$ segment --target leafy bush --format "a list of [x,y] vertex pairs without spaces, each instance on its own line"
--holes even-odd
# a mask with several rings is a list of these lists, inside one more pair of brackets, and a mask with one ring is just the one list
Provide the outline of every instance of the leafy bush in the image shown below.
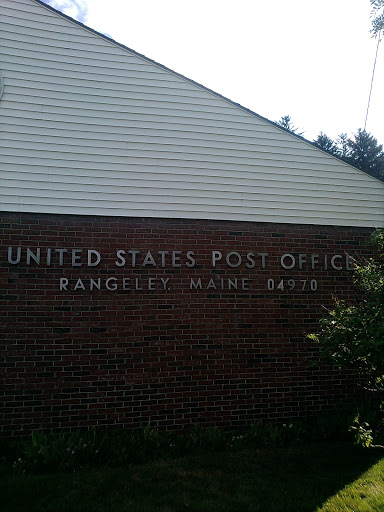
[[349,430],[354,433],[355,437],[355,444],[360,445],[367,448],[371,445],[373,440],[372,431],[369,427],[369,424],[366,422],[360,422],[359,416],[356,416],[352,425]]
[[326,361],[340,367],[345,366],[356,369],[360,375],[367,388],[384,390],[384,240],[384,230],[375,232],[371,239],[379,250],[379,258],[376,260],[372,258],[359,263],[355,261],[354,272],[355,282],[361,291],[362,299],[357,303],[351,304],[339,299],[335,299],[335,307],[327,316],[320,320],[320,332],[308,336],[320,344],[322,354]]
[[[342,367],[354,368],[358,373],[364,388],[369,392],[375,391],[379,398],[384,390],[384,230],[378,230],[371,236],[371,242],[378,248],[378,257],[354,263],[354,277],[356,285],[361,292],[362,298],[354,304],[350,304],[340,299],[336,299],[334,308],[327,316],[320,320],[320,332],[308,336],[320,344],[323,358],[329,363]],[[355,433],[355,442],[367,447],[371,445],[373,439],[372,434],[384,437],[384,425],[383,408],[380,404],[380,399],[372,400],[366,399],[370,402],[370,422],[360,420],[360,415],[356,416],[350,430]]]

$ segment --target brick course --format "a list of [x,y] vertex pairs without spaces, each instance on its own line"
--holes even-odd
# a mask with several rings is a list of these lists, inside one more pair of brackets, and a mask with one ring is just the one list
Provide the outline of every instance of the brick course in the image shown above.
[[[100,425],[136,428],[150,420],[153,426],[165,429],[181,429],[195,424],[234,427],[259,419],[279,421],[312,415],[352,396],[356,389],[352,373],[313,365],[317,360],[317,347],[305,338],[306,333],[316,331],[318,319],[332,303],[332,294],[354,301],[356,294],[349,270],[324,269],[323,256],[336,254],[363,257],[372,254],[367,241],[371,231],[365,228],[259,223],[3,213],[1,228],[2,313],[1,317],[2,339],[0,428],[3,434],[25,434],[34,429],[70,429]],[[84,249],[75,261],[84,265],[74,268],[68,255],[64,253],[64,266],[57,265],[58,254],[54,252],[50,267],[43,256],[40,266],[32,260],[26,265],[26,248],[40,248],[44,256],[47,248]],[[303,268],[283,269],[279,258],[284,254],[319,254],[319,262],[313,270],[309,261],[303,263]],[[244,258],[240,266],[231,269],[222,258],[212,269],[212,250],[225,254],[235,251]],[[137,266],[116,267],[117,250],[140,250]],[[201,279],[205,287],[212,277],[217,284],[224,278],[225,289],[190,289],[190,278]],[[164,269],[157,251],[182,251],[179,267],[172,267],[169,254]],[[85,254],[88,249],[99,251],[102,260],[97,267],[87,267]],[[72,289],[79,278],[88,286],[89,280],[102,278],[102,289]],[[16,258],[18,246],[22,248],[20,264],[9,264],[6,250],[10,245]],[[130,278],[134,288],[136,277],[143,290],[122,290],[122,277]],[[140,266],[147,251],[155,256],[157,266]],[[111,292],[104,287],[107,278],[118,278],[119,289]],[[254,269],[246,268],[248,252],[256,253]],[[187,251],[193,251],[196,264],[193,268],[187,266]],[[59,290],[59,278],[69,279],[68,291]],[[238,289],[228,289],[228,280],[238,279]],[[268,253],[265,269],[257,253]],[[244,290],[240,284],[241,278],[250,280]],[[273,279],[275,290],[268,290],[268,279]],[[317,281],[317,291],[310,290],[311,281]],[[295,288],[290,291],[287,283],[295,279]],[[284,290],[275,289],[283,278]],[[160,278],[169,279],[165,290]],[[236,263],[237,255],[232,255],[229,262]],[[149,285],[150,276],[158,279]]]

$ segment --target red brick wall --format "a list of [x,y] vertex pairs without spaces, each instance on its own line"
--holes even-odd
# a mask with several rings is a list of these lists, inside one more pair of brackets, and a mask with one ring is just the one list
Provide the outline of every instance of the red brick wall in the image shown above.
[[[118,425],[134,429],[149,421],[160,428],[178,429],[192,425],[236,426],[259,419],[280,420],[309,415],[330,407],[353,391],[350,374],[313,366],[317,349],[304,335],[317,329],[317,319],[331,303],[332,294],[352,299],[355,293],[350,271],[331,268],[330,257],[337,254],[335,266],[344,261],[345,253],[362,256],[371,252],[366,242],[371,230],[359,228],[259,223],[23,214],[2,214],[1,235],[2,306],[1,395],[0,423],[3,434],[24,434],[33,429],[67,429],[97,425]],[[247,290],[189,289],[191,278],[201,278],[204,287],[212,277],[220,285],[220,279],[250,279]],[[118,290],[72,289],[79,277],[86,288],[90,279],[117,278]],[[284,270],[279,261],[284,253],[308,255],[302,269]],[[139,250],[136,267],[115,265],[117,250]],[[57,248],[84,249],[75,253],[74,268],[66,252],[63,266],[59,266]],[[101,263],[89,268],[83,255],[88,248],[100,252]],[[240,266],[231,268],[224,262],[225,254],[233,250],[244,258]],[[175,254],[175,263],[182,267],[173,267],[167,254],[164,269],[158,251],[183,251]],[[143,290],[121,290],[123,276],[139,283]],[[32,260],[26,265],[26,248],[43,253],[40,265]],[[18,247],[22,248],[20,263],[8,263],[7,248],[13,246],[12,258],[16,261]],[[165,291],[160,281],[151,281],[154,290],[147,290],[149,277],[169,279]],[[222,251],[223,259],[212,269],[212,251]],[[275,289],[283,278],[284,290],[268,290],[268,279],[274,279]],[[141,265],[147,250],[151,252],[156,264]],[[186,251],[193,251],[196,265],[188,268]],[[246,268],[248,252],[254,252],[255,268]],[[60,277],[68,279],[67,291],[58,289]],[[319,254],[319,263],[311,269],[310,254]],[[54,256],[49,267],[44,256],[48,247]],[[257,253],[268,253],[264,269]],[[295,289],[289,291],[288,279],[295,279]],[[324,270],[324,255],[328,255],[329,270]],[[318,290],[312,292],[310,284],[315,279]],[[235,265],[238,257],[232,254],[229,261]]]

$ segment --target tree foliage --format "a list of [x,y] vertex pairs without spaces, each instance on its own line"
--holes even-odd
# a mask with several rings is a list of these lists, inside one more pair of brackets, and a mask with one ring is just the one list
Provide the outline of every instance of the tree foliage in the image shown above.
[[371,9],[372,27],[371,32],[373,37],[380,36],[381,31],[384,30],[384,0],[370,0],[372,11]]
[[384,181],[384,157],[383,146],[379,144],[377,140],[369,133],[363,129],[359,129],[350,139],[346,134],[340,134],[338,138],[334,141],[325,134],[321,132],[313,142],[322,149],[328,151],[349,163],[375,177]]
[[329,137],[324,133],[322,132],[321,131],[317,138],[313,142],[320,148],[324,150],[332,153],[336,155],[338,155],[339,151],[339,149],[336,143]]
[[[369,174],[374,177],[384,181],[384,154],[383,147],[370,133],[363,129],[359,128],[350,138],[346,133],[342,133],[334,140],[322,132],[312,142],[321,149],[326,151],[342,159],[348,163]],[[290,115],[284,115],[275,123],[284,128],[297,135],[302,136],[304,132],[298,132],[298,128],[294,126]]]
[[275,123],[284,128],[297,135],[302,136],[304,132],[298,132],[298,128],[294,126],[290,115],[285,115],[280,118],[280,120],[276,121],[275,122]]
[[322,355],[327,362],[341,367],[345,366],[355,368],[370,388],[384,389],[384,230],[379,230],[372,236],[372,240],[379,250],[379,257],[355,263],[354,274],[356,284],[360,289],[363,297],[357,304],[350,304],[342,300],[336,299],[334,308],[327,316],[320,320],[320,332],[309,336],[309,338],[320,343]]
[[364,130],[359,129],[352,139],[348,139],[348,149],[347,158],[350,163],[355,166],[378,178],[384,178],[384,157],[383,146],[378,144],[377,140],[374,137]]

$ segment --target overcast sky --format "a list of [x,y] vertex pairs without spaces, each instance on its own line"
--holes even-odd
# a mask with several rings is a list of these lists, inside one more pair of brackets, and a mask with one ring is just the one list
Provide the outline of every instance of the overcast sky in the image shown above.
[[[54,7],[140,53],[188,77],[271,120],[277,120],[283,115],[289,114],[306,139],[313,140],[321,130],[333,138],[343,132],[351,134],[364,125],[377,42],[371,38],[370,1],[363,0],[212,0],[46,0]],[[384,40],[379,49],[368,120],[366,129],[384,144]]]

